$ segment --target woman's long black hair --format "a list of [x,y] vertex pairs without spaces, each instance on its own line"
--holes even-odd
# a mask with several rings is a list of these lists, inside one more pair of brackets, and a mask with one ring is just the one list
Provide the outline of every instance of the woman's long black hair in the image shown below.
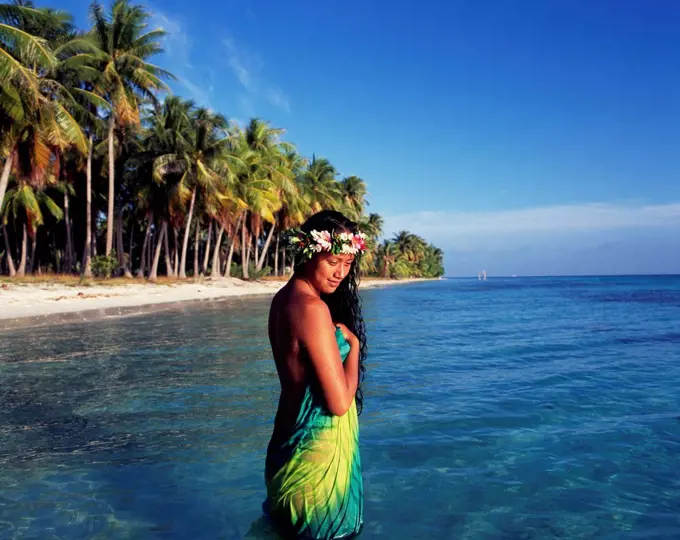
[[[335,292],[329,295],[322,295],[322,299],[328,306],[334,323],[341,323],[347,326],[356,336],[360,342],[358,384],[355,399],[359,415],[363,407],[363,389],[362,384],[366,371],[365,363],[367,354],[367,343],[365,325],[361,311],[361,301],[358,291],[360,276],[359,272],[360,252],[355,257],[348,274],[338,287]],[[341,212],[325,210],[317,213],[310,217],[299,229],[309,234],[313,230],[328,231],[332,234],[346,232],[359,233],[357,223],[347,218]],[[296,259],[294,268],[295,272],[301,272],[307,260]]]

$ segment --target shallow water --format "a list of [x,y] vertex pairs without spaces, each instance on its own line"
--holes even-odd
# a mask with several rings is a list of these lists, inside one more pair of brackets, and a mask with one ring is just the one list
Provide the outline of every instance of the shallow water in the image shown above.
[[[370,350],[365,411],[361,418],[361,447],[365,484],[365,538],[550,539],[680,538],[680,278],[653,278],[611,278],[450,280],[366,291],[364,295]],[[0,332],[0,538],[206,539],[271,537],[260,518],[264,490],[262,469],[279,387],[264,331],[269,300],[232,301],[188,306],[143,316]]]

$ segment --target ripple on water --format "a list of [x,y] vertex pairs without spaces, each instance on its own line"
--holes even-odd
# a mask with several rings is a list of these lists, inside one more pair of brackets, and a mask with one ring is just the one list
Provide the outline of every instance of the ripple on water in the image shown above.
[[[680,496],[680,282],[679,278],[594,278],[445,281],[364,292],[370,343],[365,412],[361,418],[361,449],[365,483],[365,528],[361,538],[570,539],[679,538]],[[261,518],[264,455],[278,396],[278,384],[266,337],[267,300],[217,302],[135,317],[1,332],[0,378],[0,538],[272,538],[271,532]]]

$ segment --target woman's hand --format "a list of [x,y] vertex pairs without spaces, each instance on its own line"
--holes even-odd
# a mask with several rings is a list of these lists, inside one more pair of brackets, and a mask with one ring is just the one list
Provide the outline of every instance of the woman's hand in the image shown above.
[[337,323],[336,326],[340,328],[342,333],[344,337],[352,347],[357,346],[359,342],[358,338],[349,330],[347,326],[341,323]]

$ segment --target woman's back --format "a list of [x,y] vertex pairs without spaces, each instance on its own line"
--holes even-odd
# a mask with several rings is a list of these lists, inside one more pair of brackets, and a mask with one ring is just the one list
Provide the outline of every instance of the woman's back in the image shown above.
[[281,392],[274,427],[274,438],[285,437],[290,431],[296,419],[306,388],[309,383],[305,366],[304,353],[304,347],[300,343],[295,331],[295,312],[301,310],[309,299],[289,283],[275,295],[270,308],[268,326],[269,339],[281,387]]

